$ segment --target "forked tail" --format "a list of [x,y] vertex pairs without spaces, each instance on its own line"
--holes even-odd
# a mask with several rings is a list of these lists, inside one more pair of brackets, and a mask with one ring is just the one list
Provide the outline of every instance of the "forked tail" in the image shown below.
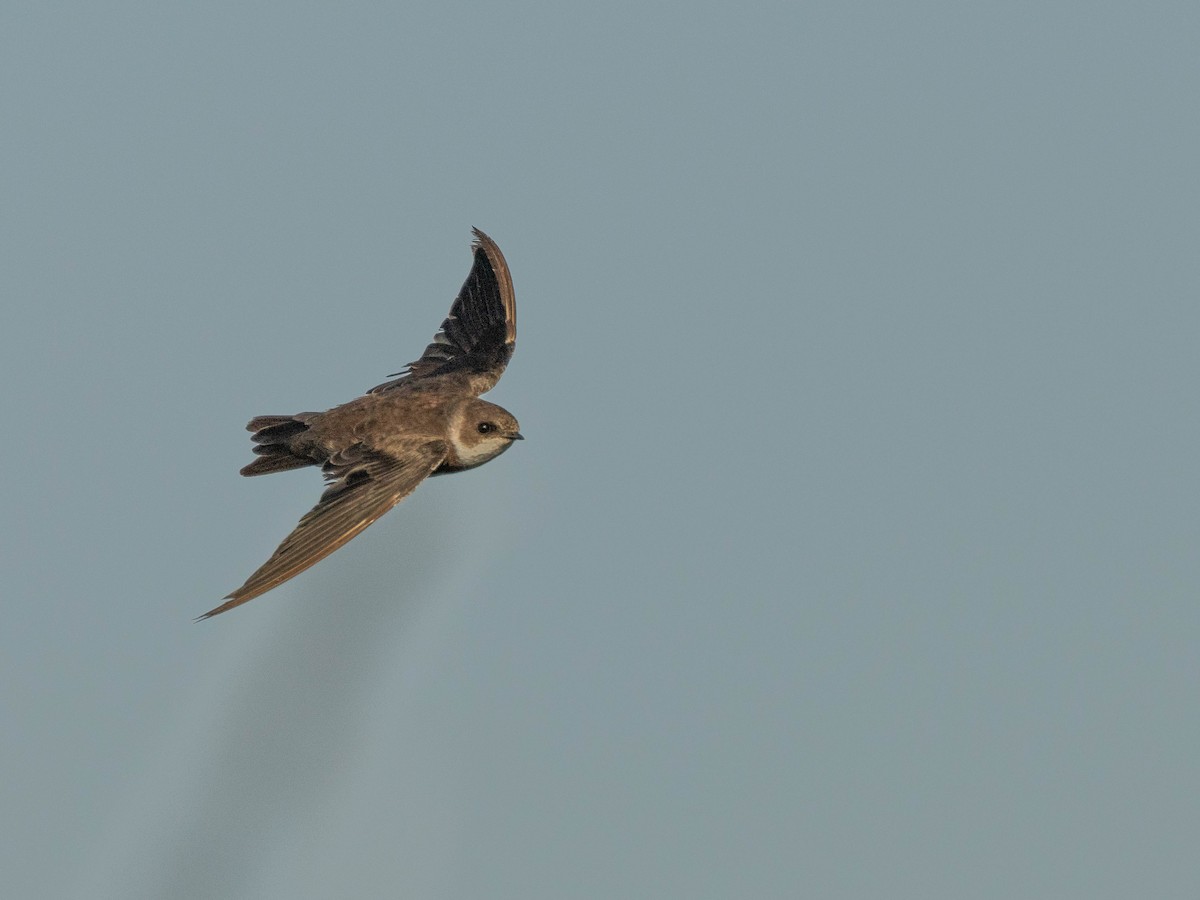
[[312,414],[302,414],[294,416],[260,416],[251,420],[246,427],[253,432],[252,440],[255,444],[253,451],[259,458],[242,468],[239,473],[245,476],[255,476],[309,466],[318,464],[316,460],[296,452],[293,448],[294,439],[309,429],[308,419]]

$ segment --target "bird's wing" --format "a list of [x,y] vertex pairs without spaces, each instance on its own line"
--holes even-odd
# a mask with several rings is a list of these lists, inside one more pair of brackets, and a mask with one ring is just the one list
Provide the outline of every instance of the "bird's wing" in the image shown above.
[[396,379],[374,387],[370,393],[386,391],[418,379],[454,374],[463,377],[470,392],[476,396],[491,389],[500,378],[514,350],[516,331],[515,297],[508,266],[498,246],[484,232],[474,229],[474,264],[440,329],[419,360],[411,363]]
[[338,454],[325,466],[326,476],[332,480],[316,506],[302,517],[296,528],[279,546],[270,558],[239,588],[227,596],[227,602],[200,616],[201,620],[217,615],[261,595],[310,567],[342,546],[407,496],[444,461],[447,451],[442,443],[434,441],[413,446],[397,456],[387,455],[356,445]]

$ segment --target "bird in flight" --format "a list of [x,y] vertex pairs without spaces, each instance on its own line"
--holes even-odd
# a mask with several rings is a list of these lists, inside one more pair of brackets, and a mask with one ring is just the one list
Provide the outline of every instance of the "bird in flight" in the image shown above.
[[501,407],[478,398],[496,385],[513,353],[516,329],[514,292],[508,266],[497,244],[484,233],[474,228],[473,266],[440,329],[421,357],[396,376],[358,398],[324,412],[254,417],[248,424],[257,458],[240,470],[245,477],[320,465],[327,485],[319,501],[261,567],[218,606],[199,617],[198,621],[223,613],[282,584],[338,549],[410,494],[426,477],[474,468],[498,456],[522,438],[516,418]]

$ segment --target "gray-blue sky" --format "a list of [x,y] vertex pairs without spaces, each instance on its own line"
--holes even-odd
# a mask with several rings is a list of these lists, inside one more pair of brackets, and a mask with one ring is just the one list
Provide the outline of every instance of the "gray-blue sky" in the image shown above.
[[[0,11],[0,354],[8,475],[0,492],[5,607],[0,870],[16,896],[139,897],[1038,897],[1195,896],[1200,789],[1196,339],[1200,327],[1199,14],[1191,3],[869,3],[778,4],[72,5]],[[508,255],[519,299],[518,353],[492,398],[516,413],[529,440],[484,469],[435,481],[314,571],[217,621],[190,623],[258,565],[319,493],[314,472],[241,480],[250,415],[324,408],[355,396],[421,352],[467,271],[470,225],[488,230]]]

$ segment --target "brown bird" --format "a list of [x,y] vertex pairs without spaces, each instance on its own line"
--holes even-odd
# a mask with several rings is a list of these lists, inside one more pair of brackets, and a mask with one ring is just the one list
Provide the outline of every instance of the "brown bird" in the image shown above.
[[514,293],[508,267],[498,246],[484,233],[474,228],[473,266],[438,333],[422,356],[394,378],[356,399],[322,413],[256,417],[247,424],[258,458],[240,471],[248,477],[319,464],[328,484],[317,505],[306,514],[270,558],[219,606],[199,617],[198,621],[215,616],[271,590],[328,556],[409,495],[426,477],[477,467],[502,453],[521,437],[517,420],[503,408],[477,398],[496,385],[514,351],[516,327]]

